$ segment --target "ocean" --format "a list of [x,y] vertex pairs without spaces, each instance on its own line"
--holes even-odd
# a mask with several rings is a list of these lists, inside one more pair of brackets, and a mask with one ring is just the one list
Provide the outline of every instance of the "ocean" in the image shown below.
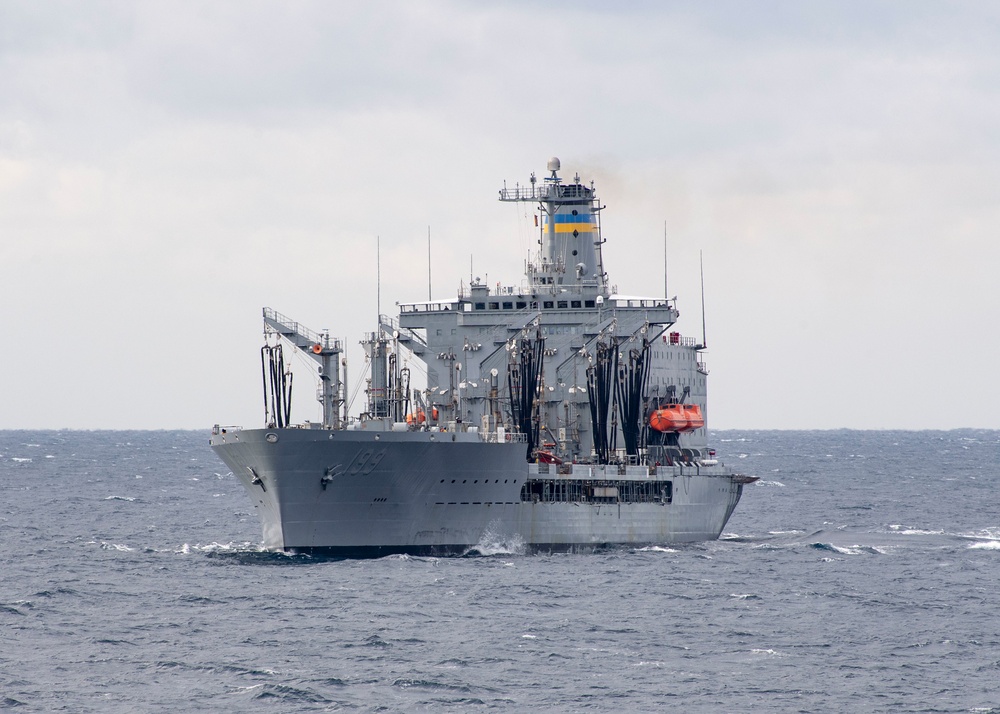
[[745,494],[720,541],[685,546],[612,549],[590,554],[526,555],[484,542],[477,557],[442,559],[398,556],[366,561],[332,560],[261,552],[259,524],[241,485],[208,448],[208,432],[5,431],[0,441],[0,708],[26,712],[626,711],[735,712],[1000,712],[1000,431],[839,431],[712,431],[710,439],[723,461],[760,478]]

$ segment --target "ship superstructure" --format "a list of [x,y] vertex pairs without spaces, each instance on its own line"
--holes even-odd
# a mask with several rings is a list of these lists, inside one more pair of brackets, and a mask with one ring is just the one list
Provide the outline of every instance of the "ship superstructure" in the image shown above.
[[[267,548],[370,556],[393,552],[464,553],[489,539],[522,545],[527,549],[571,549],[621,543],[644,544],[717,538],[750,479],[721,466],[707,446],[707,369],[700,355],[706,346],[671,329],[680,315],[673,300],[622,295],[609,283],[602,255],[601,210],[594,186],[560,179],[560,161],[552,158],[545,178],[499,191],[501,202],[527,202],[537,207],[538,248],[526,262],[525,279],[516,285],[488,285],[476,277],[453,298],[400,304],[398,317],[380,315],[377,328],[362,339],[369,366],[362,414],[347,415],[341,344],[268,309],[263,310],[268,342],[262,351],[266,429],[215,428],[211,444],[242,481],[261,512]],[[289,425],[290,378],[282,363],[281,341],[315,358],[320,376],[321,424]],[[408,364],[416,360],[426,368],[426,386],[413,388]]]

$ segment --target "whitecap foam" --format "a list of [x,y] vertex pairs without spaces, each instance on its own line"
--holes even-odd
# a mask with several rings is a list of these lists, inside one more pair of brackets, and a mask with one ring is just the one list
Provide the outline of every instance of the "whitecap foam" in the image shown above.
[[860,555],[862,546],[857,545],[847,546],[840,546],[830,543],[815,542],[810,544],[810,547],[822,550],[832,551],[844,555]]
[[889,528],[895,533],[902,535],[942,535],[946,533],[942,530],[931,530],[915,528],[905,528],[899,525],[890,525]]
[[652,545],[654,546],[647,546],[636,549],[636,552],[651,552],[670,553],[674,553],[679,552],[675,549],[661,546]]
[[132,502],[136,501],[136,497],[116,496],[108,496],[103,500],[116,500],[121,501]]
[[767,480],[762,480],[758,482],[760,486],[761,485],[781,487],[785,487],[785,484],[779,481]]
[[258,553],[265,552],[261,545],[248,542],[237,543],[235,542],[224,543],[213,542],[208,544],[197,544],[193,545],[185,543],[177,550],[172,552],[183,554],[191,554],[192,552],[203,553],[230,553],[247,552]]
[[973,543],[968,546],[969,549],[986,550],[1000,550],[1000,541],[993,540],[989,541],[985,541]]
[[978,540],[1000,540],[1000,529],[994,528],[985,528],[969,534],[959,534],[964,538],[968,538]]
[[837,552],[847,555],[860,555],[863,551],[862,546],[858,545],[847,546],[843,547],[834,545],[831,544],[831,548]]
[[12,461],[16,462],[17,463],[21,463],[32,462],[32,458],[26,457],[12,457]]

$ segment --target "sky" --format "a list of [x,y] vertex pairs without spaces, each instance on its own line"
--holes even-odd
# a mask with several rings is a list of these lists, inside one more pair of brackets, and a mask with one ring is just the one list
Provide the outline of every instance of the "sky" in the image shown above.
[[[989,2],[597,2],[592,0],[532,2],[89,1],[0,0],[0,293],[9,340],[0,358],[0,428],[149,429],[263,425],[260,365],[264,305],[346,340],[351,382],[362,372],[359,338],[375,327],[377,252],[381,311],[427,297],[429,229],[432,295],[452,298],[472,274],[509,285],[521,281],[531,208],[497,202],[498,189],[543,173],[549,156],[561,158],[564,176],[594,181],[602,201],[606,269],[622,294],[658,296],[677,295],[682,334],[701,335],[699,255],[704,261],[710,427],[726,429],[903,429],[1000,428],[1000,288],[1000,5]],[[293,418],[318,420],[312,374],[297,359]]]

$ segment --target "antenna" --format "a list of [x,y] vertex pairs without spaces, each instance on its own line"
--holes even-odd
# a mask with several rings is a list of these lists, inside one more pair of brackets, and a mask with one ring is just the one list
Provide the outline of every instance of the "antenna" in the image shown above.
[[428,301],[432,300],[431,275],[431,230],[429,225],[428,227],[427,241],[428,249]]
[[667,258],[667,221],[664,219],[664,241],[663,245],[664,253],[664,293],[665,299],[669,300]]
[[702,348],[707,348],[706,318],[705,317],[705,298],[704,281],[703,258],[703,251],[699,250],[700,271],[701,283],[701,305],[702,319],[703,333]]
[[377,287],[377,318],[376,325],[380,323],[381,314],[380,305],[380,236],[377,235],[376,254],[376,265]]

